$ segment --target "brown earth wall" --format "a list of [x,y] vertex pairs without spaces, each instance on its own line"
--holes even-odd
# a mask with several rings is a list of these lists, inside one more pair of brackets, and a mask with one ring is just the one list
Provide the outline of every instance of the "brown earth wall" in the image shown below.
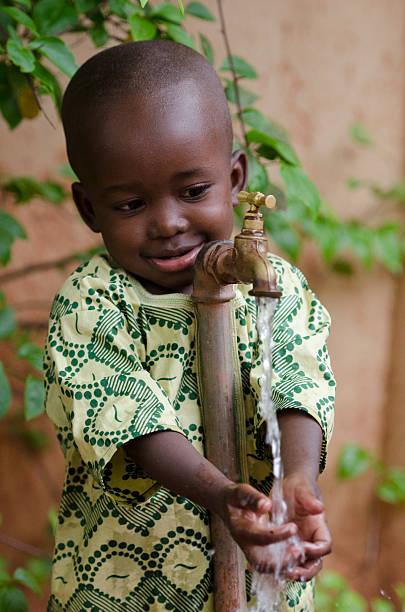
[[[281,2],[262,0],[225,0],[224,6],[232,51],[256,66],[260,79],[248,85],[260,95],[259,108],[287,128],[305,170],[316,183],[326,201],[333,205],[342,217],[374,221],[383,218],[376,200],[365,190],[349,191],[344,182],[350,177],[370,179],[385,188],[404,175],[405,3],[401,0],[340,0],[285,0]],[[373,478],[366,475],[350,483],[340,483],[335,476],[336,457],[344,442],[355,441],[375,452],[392,465],[404,465],[403,443],[405,432],[403,377],[405,362],[403,314],[405,310],[405,286],[403,277],[394,277],[379,267],[347,277],[331,273],[321,262],[313,246],[307,245],[299,262],[311,285],[332,314],[333,326],[329,346],[338,383],[335,433],[330,449],[327,469],[321,481],[334,540],[334,551],[324,565],[342,572],[359,591],[369,597],[392,592],[392,584],[405,579],[404,552],[405,511],[378,503],[373,494]],[[51,539],[46,531],[48,506],[57,506],[64,470],[62,456],[53,437],[50,448],[39,457],[9,433],[15,425],[11,414],[0,425],[0,457],[1,533],[37,548],[51,550]],[[13,246],[13,264],[6,271],[20,269],[41,262],[55,261],[94,244],[98,238],[85,229],[70,204],[59,208],[38,201],[12,210],[27,230],[30,238]],[[0,172],[49,178],[55,168],[66,161],[61,128],[50,105],[45,106],[56,127],[52,128],[44,117],[25,122],[11,134],[2,122],[0,126]],[[52,297],[72,267],[44,270],[3,284],[10,303],[16,306],[20,320],[35,329],[34,336],[41,342]],[[207,24],[194,20],[189,29],[204,31],[214,43],[218,68],[225,54],[218,23]],[[365,149],[349,140],[348,129],[353,122],[361,122],[369,127],[376,145]],[[94,52],[87,43],[76,39],[73,49],[79,63]],[[0,552],[18,563],[25,557],[16,547],[0,543]],[[35,428],[48,432],[52,430],[44,415],[35,422]],[[46,596],[29,607],[34,612],[45,609]],[[13,353],[3,346],[2,358],[14,365]],[[16,407],[22,404],[22,390],[16,382]],[[215,14],[215,0],[205,2]]]

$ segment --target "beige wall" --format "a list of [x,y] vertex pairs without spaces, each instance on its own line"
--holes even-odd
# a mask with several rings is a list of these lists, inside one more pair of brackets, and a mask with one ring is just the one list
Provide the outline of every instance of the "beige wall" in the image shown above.
[[[248,85],[260,94],[259,108],[287,128],[305,169],[318,186],[325,200],[334,206],[342,217],[378,220],[383,214],[375,210],[376,202],[366,191],[348,192],[344,181],[351,176],[372,179],[385,187],[404,174],[405,4],[400,0],[340,0],[276,0],[226,0],[224,5],[232,51],[250,61],[259,70],[259,80]],[[336,277],[320,263],[313,247],[309,245],[299,263],[313,287],[332,314],[333,326],[329,346],[338,382],[336,428],[322,485],[335,541],[334,554],[326,560],[326,565],[340,570],[360,591],[377,596],[380,588],[388,592],[392,583],[405,578],[401,541],[405,526],[402,512],[376,503],[372,493],[373,481],[368,475],[350,484],[337,483],[334,473],[336,456],[343,443],[352,439],[377,452],[391,462],[404,465],[402,442],[405,427],[401,375],[404,365],[403,327],[400,334],[401,317],[405,304],[404,283],[378,268],[352,277]],[[95,238],[84,229],[69,205],[58,211],[43,202],[19,208],[17,215],[28,229],[30,240],[14,246],[14,267],[56,259],[94,243]],[[0,172],[46,176],[65,159],[60,126],[54,130],[43,117],[25,123],[10,135],[4,125],[0,126]],[[66,275],[66,271],[55,270],[6,284],[10,302],[17,303],[22,321],[46,319],[51,298]],[[12,492],[15,478],[20,478],[26,492],[42,512],[52,500],[52,493],[41,491],[37,472],[30,463],[10,475],[9,466],[17,464],[16,448],[8,448],[3,433],[1,486]],[[33,509],[24,504],[17,510],[17,495],[13,492],[3,501],[4,531],[39,546],[41,539],[29,527]],[[377,146],[364,150],[349,141],[348,126],[356,120],[369,126]],[[218,24],[203,24],[194,19],[193,28],[202,29],[216,42],[217,68],[225,55]],[[53,449],[44,459],[54,482],[60,482],[63,471],[60,453]],[[367,553],[372,537],[377,540],[381,528],[383,535],[375,557]],[[88,55],[87,45],[79,42],[73,49],[79,62]],[[215,12],[215,0],[205,2]],[[21,308],[28,298],[31,308]]]

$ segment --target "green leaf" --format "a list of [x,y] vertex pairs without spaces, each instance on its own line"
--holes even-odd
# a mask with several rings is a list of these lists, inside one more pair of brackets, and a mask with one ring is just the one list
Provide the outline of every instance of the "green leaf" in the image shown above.
[[50,575],[51,567],[51,562],[45,559],[33,558],[27,561],[26,565],[29,572],[34,576],[38,583],[42,583],[46,581]]
[[56,203],[62,202],[66,195],[61,185],[51,181],[40,182],[31,177],[23,177],[14,177],[2,187],[5,191],[14,195],[16,203],[22,203],[27,202],[36,196],[40,196],[49,201]]
[[66,198],[66,194],[63,188],[60,184],[51,181],[47,181],[40,184],[40,195],[42,195],[44,199],[54,203],[60,203]]
[[359,123],[354,123],[349,127],[351,137],[358,143],[365,146],[369,146],[373,144],[373,142],[367,128],[363,124]]
[[128,0],[110,0],[108,3],[108,7],[111,12],[116,15],[123,19],[128,19],[131,15],[136,14],[141,15],[143,14],[141,8]]
[[340,258],[336,258],[331,262],[331,266],[334,271],[338,274],[345,275],[350,275],[354,274],[354,269],[352,263],[344,259]]
[[4,211],[0,209],[0,228],[8,234],[13,238],[20,238],[24,239],[27,237],[25,231],[17,220],[13,217]]
[[245,123],[256,130],[283,142],[288,142],[288,136],[285,130],[280,126],[267,118],[259,111],[253,108],[247,108],[242,111],[242,116]]
[[14,580],[22,584],[38,595],[41,595],[41,590],[35,577],[26,569],[22,567],[17,567],[13,575]]
[[31,0],[17,0],[18,4],[22,5],[23,6],[28,9],[32,8],[31,7]]
[[11,403],[12,395],[11,389],[6,375],[4,369],[3,365],[0,361],[0,419],[5,415],[9,408]]
[[16,21],[24,26],[36,34],[37,30],[35,24],[31,18],[23,11],[16,7],[2,7],[0,10],[7,13],[9,15]]
[[38,416],[44,411],[44,405],[45,393],[43,380],[34,378],[29,375],[26,380],[25,385],[24,399],[25,401],[25,417],[27,421]]
[[390,189],[385,193],[385,197],[386,197],[390,199],[401,203],[405,203],[405,181],[399,181]]
[[77,23],[78,17],[75,6],[66,0],[40,0],[35,6],[33,12],[33,18],[38,27],[40,33],[47,37],[60,33],[64,30]]
[[405,472],[399,468],[391,468],[387,475],[377,488],[377,494],[379,498],[388,503],[393,504],[405,503]]
[[178,6],[181,14],[184,18],[184,6],[182,0],[177,0]]
[[44,432],[35,430],[31,428],[27,428],[21,432],[21,436],[26,444],[31,448],[36,451],[42,451],[49,448],[49,439]]
[[[11,582],[11,579],[9,574],[7,570],[7,564],[6,560],[2,557],[0,557],[0,584],[1,582],[3,586],[6,586],[6,584]],[[2,523],[2,515],[0,515],[0,526]]]
[[77,12],[82,13],[86,13],[93,10],[97,9],[99,5],[99,1],[97,0],[74,0],[74,3],[76,7]]
[[92,40],[96,47],[100,47],[104,46],[107,42],[109,38],[108,33],[104,25],[104,20],[97,20],[94,25],[90,30],[90,35]]
[[139,0],[141,7],[144,8],[148,2],[148,0]]
[[325,261],[329,262],[335,255],[339,247],[339,243],[337,239],[337,235],[339,232],[339,225],[321,216],[315,219],[314,221],[312,234],[320,248]]
[[18,348],[17,356],[27,361],[35,368],[42,373],[43,369],[43,353],[42,349],[38,346],[30,342],[26,342]]
[[71,78],[78,68],[73,55],[71,51],[61,39],[51,36],[46,36],[44,37],[35,39],[29,46],[32,49],[37,49],[40,53],[46,57],[64,73],[70,78]]
[[[239,95],[240,103],[242,109],[246,108],[252,105],[258,98],[258,96],[252,92],[241,87],[237,86],[238,91]],[[233,82],[226,79],[226,85],[224,89],[227,100],[232,103],[237,104],[235,89],[235,86]]]
[[264,223],[264,227],[281,249],[295,262],[299,255],[301,248],[301,240],[299,235],[287,220],[283,211],[273,211],[266,214],[265,212]]
[[346,182],[346,186],[351,190],[354,190],[359,188],[360,187],[364,186],[365,183],[362,180],[351,177],[349,178],[348,178]]
[[58,522],[58,515],[57,511],[54,507],[50,507],[48,511],[48,519],[50,528],[53,535],[55,535]]
[[206,6],[199,2],[191,2],[186,6],[185,13],[207,21],[215,21],[215,17],[213,15]]
[[249,64],[242,58],[235,55],[231,55],[226,58],[220,68],[221,71],[232,71],[231,60],[232,59],[233,66],[236,74],[239,78],[256,79],[258,76],[254,68]]
[[349,239],[349,245],[354,252],[366,267],[370,267],[373,261],[373,231],[368,227],[356,222],[352,222],[345,225],[346,232]]
[[4,184],[3,189],[14,196],[16,203],[23,203],[28,201],[40,193],[39,184],[36,180],[31,177],[23,177],[14,177]]
[[60,111],[61,106],[62,96],[61,89],[59,83],[53,74],[38,61],[36,61],[36,66],[32,74],[34,76],[39,80],[41,86],[46,93],[50,95],[57,109]]
[[398,273],[402,272],[402,264],[404,256],[404,251],[402,245],[402,231],[400,226],[396,224],[387,224],[376,229],[373,241],[374,251],[377,258],[380,261],[393,273]]
[[157,5],[152,11],[151,18],[165,21],[179,25],[183,22],[184,18],[178,8],[170,2],[162,2]]
[[203,34],[199,33],[200,45],[201,45],[202,53],[212,66],[214,65],[214,51],[210,42]]
[[371,455],[367,450],[353,443],[348,443],[342,449],[338,458],[337,467],[337,474],[339,479],[346,480],[356,477],[363,473],[370,467],[371,461]]
[[4,62],[0,62],[0,110],[10,129],[14,129],[20,122],[22,118],[18,103],[18,91],[10,77],[12,72],[16,70],[19,72],[19,69],[13,66],[9,66]]
[[354,591],[350,590],[346,590],[342,593],[341,593],[335,604],[335,610],[338,612],[366,612],[367,608],[367,605],[365,601],[359,594]]
[[247,132],[246,136],[248,143],[256,143],[265,145],[271,152],[268,158],[273,159],[273,152],[285,162],[294,166],[298,166],[299,162],[298,158],[290,145],[283,141],[280,141],[269,135],[254,129]]
[[337,572],[329,570],[330,571],[324,571],[320,574],[318,579],[321,586],[325,589],[335,591],[336,594],[346,589],[347,585],[347,582],[345,578]]
[[67,164],[63,164],[57,168],[57,171],[60,175],[73,181],[77,181],[79,180],[77,176],[71,167]]
[[183,30],[177,25],[169,23],[167,26],[167,32],[172,40],[182,44],[191,48],[195,50],[195,45],[193,39]]
[[394,589],[403,607],[404,606],[405,606],[405,582],[401,582],[394,585]]
[[13,332],[14,332],[16,325],[15,312],[13,308],[9,307],[5,307],[0,310],[0,337],[1,339],[10,337]]
[[16,219],[4,211],[0,210],[0,262],[4,265],[10,260],[10,247],[16,238],[26,238],[26,235],[22,227]]
[[157,32],[156,26],[150,21],[139,16],[134,13],[128,20],[130,27],[133,40],[136,41],[147,40],[154,39]]
[[395,609],[392,603],[388,601],[381,598],[376,598],[371,601],[371,608],[372,612],[395,612]]
[[11,60],[15,65],[19,66],[22,72],[29,73],[33,71],[35,67],[35,60],[34,56],[31,51],[23,46],[22,40],[15,40],[9,39],[6,44],[6,47],[8,55]]
[[7,586],[0,591],[0,612],[28,612],[28,606],[27,601],[24,595],[20,589],[14,586]]
[[300,167],[282,164],[280,170],[280,174],[285,184],[287,200],[289,202],[294,200],[303,203],[308,210],[315,217],[321,208],[321,201],[319,193],[315,186]]
[[247,190],[250,192],[259,191],[267,194],[269,185],[269,180],[266,168],[264,167],[250,151],[247,151],[248,163],[248,179]]

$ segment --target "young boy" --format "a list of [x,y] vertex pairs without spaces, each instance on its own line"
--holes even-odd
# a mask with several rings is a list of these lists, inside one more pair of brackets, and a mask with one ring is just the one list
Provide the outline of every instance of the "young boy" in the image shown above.
[[194,262],[200,249],[209,241],[230,238],[238,192],[246,186],[247,158],[243,151],[232,152],[232,129],[227,105],[219,79],[204,58],[190,49],[169,41],[148,41],[117,46],[93,56],[74,76],[64,96],[63,119],[69,159],[80,181],[72,185],[74,201],[87,226],[102,235],[109,255],[92,257],[69,277],[54,300],[45,355],[48,414],[55,424],[67,465],[54,557],[50,611],[213,610],[210,537],[208,511],[218,513],[252,565],[264,572],[272,572],[271,543],[297,532],[304,541],[305,559],[286,575],[291,581],[286,597],[290,608],[312,610],[312,578],[320,569],[322,556],[330,551],[331,541],[317,484],[318,469],[324,467],[326,444],[331,432],[334,384],[325,344],[329,327],[329,316],[310,291],[302,274],[277,256],[271,258],[283,296],[274,321],[273,396],[279,415],[285,476],[284,487],[291,522],[276,529],[263,519],[271,509],[271,456],[264,442],[264,422],[258,410],[260,359],[254,298],[248,297],[248,287],[238,286],[232,303],[237,333],[241,393],[246,417],[246,454],[251,484],[234,484],[205,459],[199,390],[195,311],[191,298]]

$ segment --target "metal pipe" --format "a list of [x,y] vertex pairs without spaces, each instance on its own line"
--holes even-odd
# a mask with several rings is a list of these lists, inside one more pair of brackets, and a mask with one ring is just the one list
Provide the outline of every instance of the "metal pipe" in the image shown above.
[[[194,284],[192,299],[197,304],[198,338],[203,421],[206,457],[234,482],[240,482],[244,471],[241,462],[246,459],[241,457],[238,451],[237,425],[235,414],[235,397],[231,315],[230,302],[234,295],[232,284],[241,282],[253,284],[252,295],[266,295],[270,297],[281,297],[276,285],[275,273],[267,258],[267,239],[264,234],[262,216],[258,209],[264,198],[263,194],[248,194],[241,192],[240,196],[251,204],[251,208],[246,215],[241,233],[233,241],[219,241],[210,243],[200,252],[195,265]],[[214,599],[216,612],[246,612],[245,561],[242,552],[219,517],[214,514],[210,517],[211,539],[215,553],[213,557],[214,577]]]

